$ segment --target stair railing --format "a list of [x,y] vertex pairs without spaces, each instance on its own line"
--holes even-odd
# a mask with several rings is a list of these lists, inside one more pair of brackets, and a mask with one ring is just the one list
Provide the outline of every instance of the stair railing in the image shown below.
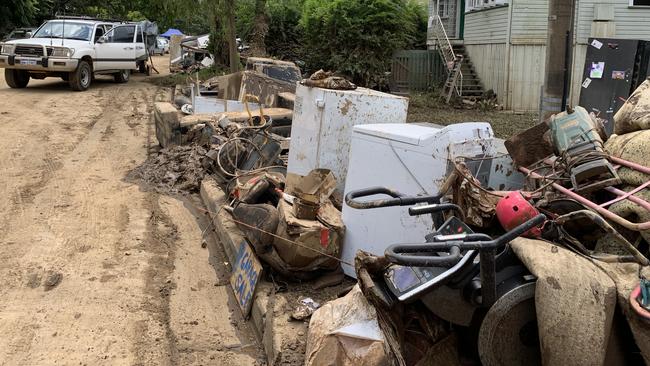
[[462,95],[463,74],[460,70],[460,64],[462,61],[462,57],[458,57],[455,53],[448,37],[441,18],[438,14],[430,18],[432,32],[436,39],[437,44],[437,48],[446,65],[448,76],[447,83],[451,82],[453,88],[458,96]]

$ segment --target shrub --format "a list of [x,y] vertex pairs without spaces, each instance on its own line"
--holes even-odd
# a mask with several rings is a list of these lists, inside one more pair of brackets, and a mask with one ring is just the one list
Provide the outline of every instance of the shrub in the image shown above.
[[305,61],[310,72],[319,68],[332,70],[348,76],[357,84],[375,88],[383,88],[386,84],[386,73],[389,69],[392,54],[397,50],[412,46],[416,42],[418,26],[415,20],[418,19],[416,8],[405,0],[306,0],[304,6],[300,25],[304,30]]
[[302,29],[300,25],[304,0],[268,0],[267,5],[269,17],[269,29],[266,38],[266,44],[267,52],[271,55],[282,59],[294,61],[301,59],[303,55],[301,42],[303,37]]

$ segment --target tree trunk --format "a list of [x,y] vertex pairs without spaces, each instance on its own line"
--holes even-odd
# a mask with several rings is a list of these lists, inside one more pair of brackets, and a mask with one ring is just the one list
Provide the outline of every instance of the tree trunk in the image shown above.
[[227,65],[229,61],[228,55],[228,51],[225,40],[223,34],[223,21],[220,14],[219,15],[220,10],[218,6],[211,9],[213,20],[213,26],[214,28],[212,32],[210,42],[213,49],[209,50],[215,55],[215,61],[219,64],[223,65]]
[[251,34],[251,54],[254,56],[263,57],[267,55],[265,42],[265,38],[268,32],[269,26],[268,24],[269,20],[266,10],[266,0],[255,0],[255,14],[253,30]]
[[229,46],[229,64],[231,73],[239,72],[239,58],[236,41],[235,28],[235,0],[225,0],[227,19],[226,35]]

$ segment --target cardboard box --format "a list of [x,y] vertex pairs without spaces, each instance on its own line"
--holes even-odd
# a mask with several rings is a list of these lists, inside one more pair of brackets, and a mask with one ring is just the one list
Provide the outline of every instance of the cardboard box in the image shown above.
[[299,179],[293,187],[290,193],[302,199],[307,202],[315,204],[328,202],[330,197],[336,188],[336,179],[330,170],[326,169],[314,169],[306,176]]
[[335,269],[339,266],[339,262],[335,259],[322,254],[321,253],[340,258],[340,249],[344,230],[344,226],[341,217],[341,213],[329,202],[322,204],[318,214],[318,220],[302,220],[295,217],[292,205],[282,199],[278,206],[280,221],[276,234],[289,240],[275,238],[274,246],[280,257],[290,266],[304,270],[326,269],[330,270]]

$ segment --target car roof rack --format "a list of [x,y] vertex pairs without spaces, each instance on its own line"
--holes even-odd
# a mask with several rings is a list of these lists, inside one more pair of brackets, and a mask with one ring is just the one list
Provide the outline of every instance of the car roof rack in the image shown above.
[[72,20],[82,20],[97,21],[101,21],[119,23],[124,23],[125,21],[124,20],[108,18],[104,18],[84,15],[61,15],[57,13],[55,16],[55,19]]

